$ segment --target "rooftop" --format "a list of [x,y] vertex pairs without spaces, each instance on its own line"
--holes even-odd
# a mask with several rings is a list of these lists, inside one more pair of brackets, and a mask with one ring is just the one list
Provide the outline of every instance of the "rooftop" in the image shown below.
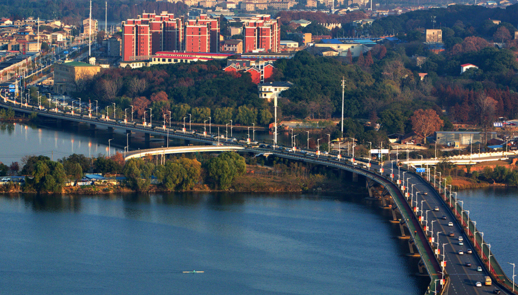
[[62,64],[71,67],[96,67],[96,66],[89,64],[88,64],[84,62],[74,61],[70,61],[72,62],[66,62]]

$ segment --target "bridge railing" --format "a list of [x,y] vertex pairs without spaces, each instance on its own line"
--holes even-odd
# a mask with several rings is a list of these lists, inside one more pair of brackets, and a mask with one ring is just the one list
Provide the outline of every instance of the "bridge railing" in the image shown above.
[[[484,265],[489,272],[493,280],[512,293],[513,285],[512,279],[509,279],[494,256],[490,248],[476,227],[476,223],[471,219],[469,215],[459,203],[456,197],[452,197],[452,190],[443,184],[442,179],[439,179],[439,182],[434,184],[431,179],[418,175],[431,186],[439,190],[442,193],[439,193],[442,199],[448,206],[457,220],[461,225],[463,231],[471,242],[472,242],[477,253],[481,259]],[[518,284],[515,284],[515,290],[514,294],[518,294]]]

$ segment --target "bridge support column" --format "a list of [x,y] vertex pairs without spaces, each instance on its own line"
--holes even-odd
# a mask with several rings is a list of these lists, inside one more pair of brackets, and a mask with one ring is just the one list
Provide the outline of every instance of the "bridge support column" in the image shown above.
[[411,237],[407,235],[406,236],[405,227],[406,225],[405,224],[402,220],[399,224],[400,229],[401,233],[401,236],[397,237],[400,239],[408,239]]
[[358,182],[358,174],[353,172],[352,174],[352,178],[353,182]]
[[420,257],[420,254],[415,252],[414,250],[415,242],[414,240],[410,240],[408,241],[409,249],[410,253],[408,254],[407,255],[411,257]]
[[396,206],[392,206],[391,210],[392,216],[392,220],[389,222],[394,223],[399,223],[399,221],[397,217],[397,212],[398,208]]
[[149,133],[145,133],[145,147],[147,148],[151,147],[150,146],[151,135]]
[[418,271],[419,271],[418,275],[423,276],[427,275],[427,272],[426,267],[422,259],[421,258],[418,264]]

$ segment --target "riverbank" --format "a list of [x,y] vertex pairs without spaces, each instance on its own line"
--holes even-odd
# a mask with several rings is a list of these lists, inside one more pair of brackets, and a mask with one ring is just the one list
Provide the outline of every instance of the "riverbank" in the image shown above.
[[494,182],[492,183],[479,180],[475,180],[467,177],[452,177],[452,181],[451,184],[454,189],[459,190],[465,190],[482,188],[495,187],[508,187],[511,186],[504,183],[500,183]]
[[[252,193],[303,193],[307,192],[320,193],[334,193],[347,191],[349,192],[353,191],[359,194],[366,194],[362,187],[351,182],[342,181],[319,174],[300,175],[293,173],[286,173],[267,167],[248,165],[246,173],[235,178],[230,188],[223,190],[211,189],[208,184],[197,184],[190,190],[181,191],[173,190],[177,192],[229,192]],[[68,186],[63,188],[61,194],[72,195],[92,195],[122,193],[135,193],[139,192],[123,185],[109,185],[102,185]],[[25,191],[17,184],[0,186],[0,193],[7,194],[36,194],[36,191]],[[143,193],[161,193],[174,192],[159,185],[151,185]]]

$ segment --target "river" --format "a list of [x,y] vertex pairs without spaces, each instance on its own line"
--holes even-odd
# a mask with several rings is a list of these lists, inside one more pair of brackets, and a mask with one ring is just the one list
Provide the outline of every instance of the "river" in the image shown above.
[[[283,194],[265,195],[206,193],[200,194],[183,193],[178,194],[53,197],[0,197],[0,222],[3,228],[0,238],[0,284],[4,294],[301,294],[423,294],[427,279],[413,277],[417,260],[405,257],[405,243],[393,237],[398,233],[378,207],[362,204],[361,198],[318,195]],[[190,270],[205,271],[201,274],[185,274],[181,272]]]
[[[195,293],[200,294],[381,294],[422,294],[427,285],[426,279],[415,277],[417,260],[406,258],[407,242],[395,239],[399,229],[387,222],[386,213],[357,196],[234,194],[183,194],[157,195],[71,196],[39,198],[28,196],[0,196],[0,221],[4,224],[0,241],[0,284],[5,294],[49,294],[62,293],[85,294],[143,294]],[[34,126],[2,124],[0,128],[0,161],[9,164],[31,154],[53,156],[55,160],[76,152],[91,156],[107,154],[108,140],[113,138],[110,153],[124,150],[126,135],[121,132],[112,133],[99,128],[94,134],[84,125],[63,125],[43,124]],[[518,236],[513,234],[513,226],[518,223],[518,189],[486,189],[459,192],[459,198],[489,242],[496,257],[508,275],[512,275],[512,267],[506,262],[518,262]],[[143,140],[137,136],[131,141],[132,149],[145,148]],[[182,274],[187,270],[204,270],[205,274]],[[267,132],[256,132],[257,138],[272,138]],[[278,140],[289,143],[290,134],[281,134]],[[163,146],[163,140],[157,139],[152,146]],[[182,145],[183,141],[171,141],[170,145]],[[237,136],[243,136],[248,132],[240,131]]]

